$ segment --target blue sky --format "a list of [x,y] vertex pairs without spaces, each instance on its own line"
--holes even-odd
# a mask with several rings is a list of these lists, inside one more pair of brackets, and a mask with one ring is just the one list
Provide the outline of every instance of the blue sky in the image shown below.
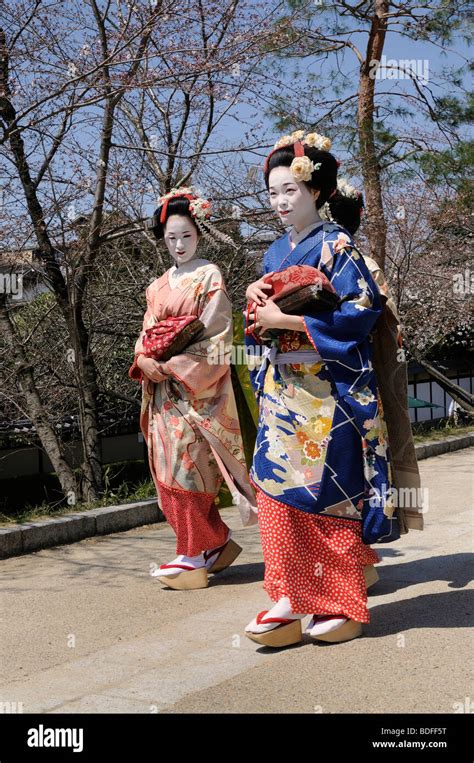
[[[466,66],[465,87],[469,84],[466,61],[469,57],[469,48],[460,35],[448,46],[444,49],[423,41],[413,40],[388,31],[383,52],[388,58],[403,59],[416,59],[422,64],[426,58],[429,66],[430,81],[428,85],[435,95],[451,95],[451,87],[439,82],[439,75],[445,67],[457,67]],[[247,155],[248,161],[261,167],[264,155],[281,133],[264,114],[265,100],[262,96],[257,114],[254,107],[244,103],[236,104],[232,110],[233,116],[227,116],[212,136],[207,148],[228,148],[232,150],[238,145],[245,141],[245,129],[255,130],[256,137],[263,144],[259,155]],[[326,75],[335,64],[335,56],[333,53],[326,62],[321,62],[314,57],[301,60],[299,64],[301,71],[321,75],[322,83],[327,83]],[[358,82],[358,63],[354,54],[349,51],[344,55],[338,57],[342,79],[345,75],[350,78],[351,88],[355,92]],[[404,92],[413,92],[413,84],[409,81],[400,79],[394,80],[383,79],[377,81],[377,91]],[[333,96],[326,84],[322,92],[320,104],[311,104],[311,113],[315,118],[323,112],[325,100]],[[90,145],[91,155],[95,156],[96,136],[84,132],[79,141],[83,146]],[[425,116],[415,115],[410,126],[412,130],[423,130],[429,127]],[[350,39],[364,52],[368,35],[354,32]],[[261,12],[267,14],[273,8],[284,7],[283,3],[271,2],[267,1],[263,6],[255,1],[255,6],[261,8]],[[291,74],[296,65],[296,61],[288,61],[287,86],[290,93]],[[345,156],[341,146],[335,142],[333,148],[335,154],[344,161]],[[147,214],[156,206],[151,198],[145,213]],[[233,117],[240,117],[246,124],[242,125]]]
[[[415,59],[424,71],[424,62],[427,61],[429,78],[428,86],[436,97],[452,94],[452,88],[440,80],[443,70],[448,67],[465,68],[464,85],[467,89],[472,83],[468,69],[470,54],[469,46],[458,33],[456,39],[444,48],[425,41],[413,40],[390,30],[386,35],[383,53],[389,59]],[[330,68],[335,65],[335,54],[331,54],[327,61],[321,63],[314,56],[300,61],[301,70],[312,74],[321,73],[323,82],[327,82],[326,75]],[[341,70],[341,82],[346,74],[353,81],[353,88],[357,89],[358,75],[358,62],[353,52],[347,51],[344,56],[338,55],[338,64]],[[410,81],[401,79],[378,79],[376,88],[378,92],[390,90],[394,94],[398,92],[414,92],[413,85]],[[225,128],[220,131],[226,135],[228,141],[234,143],[241,139],[242,129],[230,118],[225,121]],[[349,37],[364,55],[367,42],[367,34],[355,32]],[[274,143],[275,133],[271,120],[264,120],[268,133],[269,144]],[[248,116],[253,110],[242,105],[235,109],[242,116]],[[288,75],[294,70],[295,62],[288,61]],[[419,121],[420,125],[425,123],[425,118],[415,116],[414,121]],[[331,98],[331,90],[327,89],[327,95]],[[272,3],[277,8],[278,3]],[[215,138],[220,137],[217,132]]]

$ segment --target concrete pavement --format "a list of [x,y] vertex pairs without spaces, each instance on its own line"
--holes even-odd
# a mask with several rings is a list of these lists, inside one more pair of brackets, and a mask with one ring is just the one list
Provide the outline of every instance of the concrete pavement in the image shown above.
[[4,615],[1,636],[1,701],[25,712],[127,712],[138,713],[223,712],[351,712],[444,713],[472,711],[472,620],[470,566],[473,447],[421,461],[422,485],[430,490],[424,532],[412,531],[395,544],[375,546],[384,559],[378,568],[381,579],[370,592],[371,623],[365,626],[365,637],[339,645],[319,645],[310,640],[287,650],[271,650],[260,647],[242,634],[246,623],[270,602],[262,587],[263,567],[258,528],[241,529],[236,508],[224,509],[222,513],[244,550],[234,566],[211,578],[208,589],[178,592],[166,589],[149,575],[150,566],[175,557],[174,535],[167,524],[158,523],[7,559],[0,563],[1,607]]
[[[153,498],[137,502],[79,511],[20,523],[0,526],[0,559],[59,545],[76,542],[97,535],[108,535],[114,532],[120,532],[144,525],[163,521],[164,517],[157,503],[157,499]],[[474,431],[414,445],[418,461],[431,457],[469,447],[474,446]]]

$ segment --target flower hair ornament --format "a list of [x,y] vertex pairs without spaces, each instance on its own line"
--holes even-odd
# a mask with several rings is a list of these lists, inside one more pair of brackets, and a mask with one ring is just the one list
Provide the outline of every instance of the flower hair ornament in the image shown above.
[[[328,200],[318,211],[321,218],[329,221],[333,221],[329,205],[329,200],[338,192],[342,197],[353,199],[357,199],[361,197],[362,193],[351,185],[343,178],[337,180],[337,186],[331,193]],[[361,217],[363,213],[363,204],[359,209]]]
[[290,169],[297,182],[306,181],[310,180],[313,172],[317,170],[321,167],[321,162],[314,163],[304,154],[304,144],[322,151],[330,151],[332,144],[330,139],[324,136],[314,132],[305,135],[304,130],[298,130],[277,140],[272,150],[266,158],[264,166],[264,174],[267,175],[270,158],[275,151],[285,146],[293,145],[294,149],[295,157],[292,162]]
[[230,236],[219,231],[209,220],[211,213],[211,201],[197,195],[191,187],[183,187],[179,188],[175,187],[158,199],[158,206],[162,208],[158,219],[156,215],[145,220],[145,228],[150,229],[156,226],[159,221],[164,227],[167,217],[167,212],[169,201],[176,198],[185,198],[189,200],[189,211],[192,218],[198,228],[205,239],[215,246],[218,241],[225,243],[238,250],[238,247]]

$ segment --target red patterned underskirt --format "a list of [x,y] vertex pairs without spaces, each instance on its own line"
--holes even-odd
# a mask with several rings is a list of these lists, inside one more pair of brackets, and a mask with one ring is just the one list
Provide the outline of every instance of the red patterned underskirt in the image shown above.
[[353,520],[310,514],[279,502],[267,495],[254,484],[257,496],[258,513],[265,567],[264,588],[273,601],[288,596],[293,613],[318,614],[343,614],[350,619],[365,623],[371,621],[367,604],[367,591],[363,571],[364,566],[382,561],[375,550],[363,543],[360,523]]

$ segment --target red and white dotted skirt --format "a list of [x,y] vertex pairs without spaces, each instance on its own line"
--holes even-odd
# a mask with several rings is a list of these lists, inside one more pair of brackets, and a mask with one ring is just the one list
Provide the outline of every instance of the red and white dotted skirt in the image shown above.
[[265,566],[264,588],[273,601],[288,596],[293,613],[318,614],[342,614],[355,621],[366,623],[370,621],[363,567],[381,561],[377,552],[362,542],[362,528],[358,521],[306,513],[291,506],[281,503],[270,497],[254,485],[256,491],[259,522]]
[[176,555],[196,556],[204,550],[211,549],[222,545],[226,542],[229,529],[221,517],[218,509],[214,502],[217,495],[201,492],[193,492],[167,486],[155,480],[159,496],[160,507],[176,535]]

